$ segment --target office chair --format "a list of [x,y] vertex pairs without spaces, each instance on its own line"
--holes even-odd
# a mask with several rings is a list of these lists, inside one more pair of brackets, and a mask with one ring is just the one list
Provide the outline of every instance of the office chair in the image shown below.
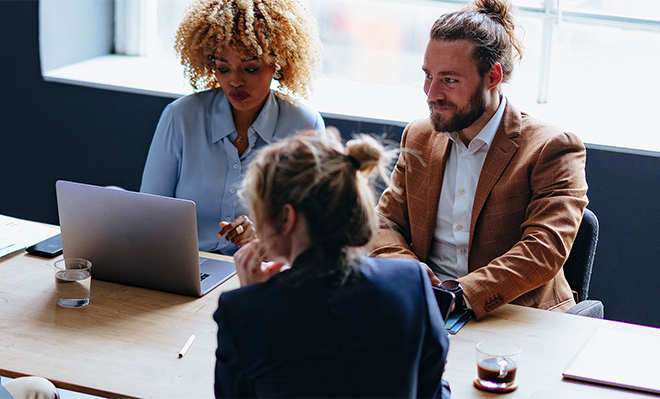
[[590,317],[603,318],[604,314],[604,307],[601,301],[588,299],[589,288],[599,232],[599,224],[596,215],[590,210],[585,208],[582,220],[572,248],[568,258],[563,267],[565,276],[572,290],[576,291],[578,295],[578,303],[565,313],[576,314]]

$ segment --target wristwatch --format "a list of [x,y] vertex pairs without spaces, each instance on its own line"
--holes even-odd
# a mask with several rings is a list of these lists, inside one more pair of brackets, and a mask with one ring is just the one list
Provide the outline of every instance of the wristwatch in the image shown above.
[[463,287],[458,281],[454,280],[446,280],[441,283],[440,287],[448,292],[452,292],[455,296],[455,305],[454,310],[463,310],[464,306],[463,295]]

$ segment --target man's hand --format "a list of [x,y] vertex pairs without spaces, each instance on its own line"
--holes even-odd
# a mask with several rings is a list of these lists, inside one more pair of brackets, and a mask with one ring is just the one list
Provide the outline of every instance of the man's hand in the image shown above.
[[426,269],[426,270],[431,282],[431,286],[438,287],[442,282],[434,273],[430,267],[426,264],[422,262],[419,263]]

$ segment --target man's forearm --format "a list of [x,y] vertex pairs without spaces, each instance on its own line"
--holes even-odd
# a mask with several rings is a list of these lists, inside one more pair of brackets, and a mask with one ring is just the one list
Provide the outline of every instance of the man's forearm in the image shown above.
[[417,256],[412,251],[409,244],[405,239],[402,234],[391,228],[385,227],[381,227],[378,231],[375,238],[369,246],[369,256],[376,257],[412,259],[418,260]]

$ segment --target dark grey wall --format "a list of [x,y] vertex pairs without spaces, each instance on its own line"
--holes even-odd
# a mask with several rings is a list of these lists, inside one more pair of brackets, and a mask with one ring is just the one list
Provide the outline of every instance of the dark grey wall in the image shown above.
[[142,167],[160,113],[170,99],[106,91],[55,83],[44,82],[41,76],[39,53],[39,2],[32,0],[4,1],[0,2],[0,54],[4,55],[0,67],[0,142],[0,213],[21,218],[57,223],[54,183],[58,178],[103,185],[114,184],[135,190],[139,188]]
[[[170,99],[43,82],[39,65],[38,1],[5,1],[0,1],[0,52],[3,56],[0,71],[0,214],[58,224],[54,185],[57,178],[101,185],[115,184],[133,190],[138,190],[142,170],[152,135],[161,112]],[[660,223],[660,213],[656,211],[656,198],[660,197],[660,158],[652,155],[634,155],[589,146],[587,160],[590,206],[602,224],[590,295],[605,302],[606,318],[660,327],[659,289],[654,285],[660,280],[660,268],[656,264],[660,258],[660,248],[656,231]],[[402,128],[330,118],[326,124],[337,126],[346,137],[354,132],[385,133],[396,139],[400,136]]]

